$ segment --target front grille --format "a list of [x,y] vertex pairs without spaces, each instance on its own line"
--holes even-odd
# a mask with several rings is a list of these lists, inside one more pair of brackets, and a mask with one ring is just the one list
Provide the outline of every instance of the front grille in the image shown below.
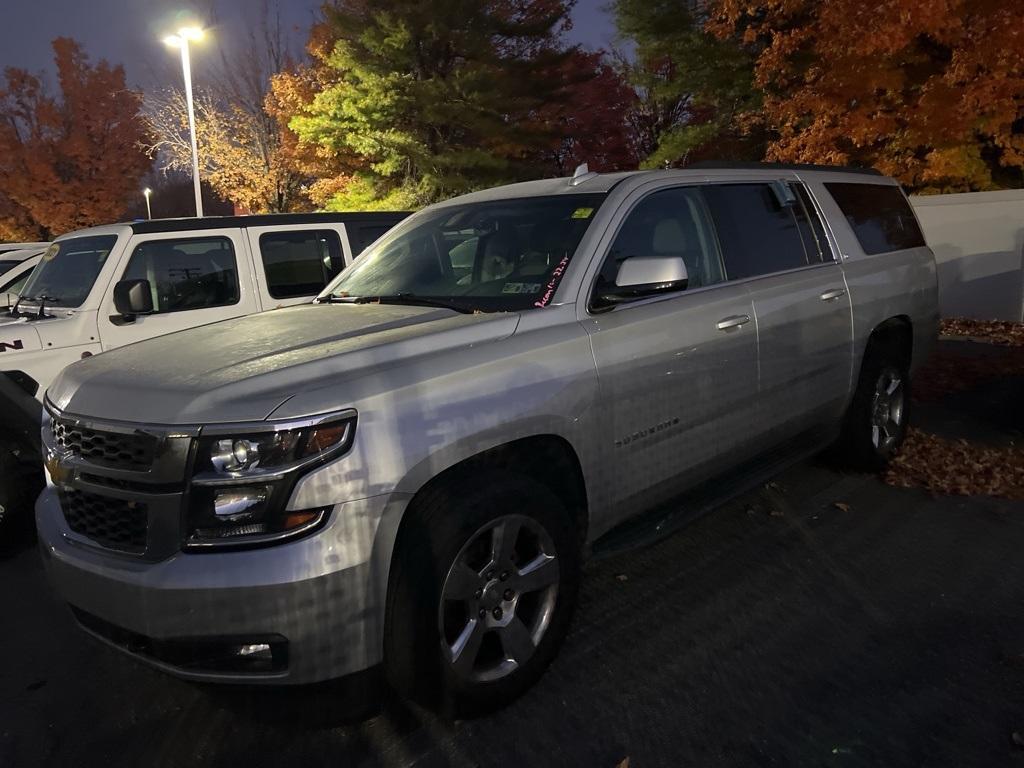
[[121,551],[140,553],[145,550],[147,538],[148,512],[146,505],[142,503],[110,498],[82,491],[63,489],[60,493],[60,503],[66,522],[71,530],[88,538],[100,546]]
[[153,462],[157,439],[151,435],[137,433],[131,434],[96,430],[81,426],[70,420],[55,419],[52,424],[52,431],[54,443],[57,447],[96,465],[125,470],[148,470]]

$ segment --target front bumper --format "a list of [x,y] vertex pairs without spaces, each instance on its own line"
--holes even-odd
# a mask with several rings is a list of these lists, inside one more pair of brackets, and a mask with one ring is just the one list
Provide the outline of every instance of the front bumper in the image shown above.
[[[49,486],[37,500],[36,519],[43,560],[55,589],[72,607],[81,624],[93,634],[144,661],[184,678],[216,682],[302,684],[340,677],[372,667],[382,660],[383,587],[388,576],[373,554],[378,525],[390,505],[402,502],[386,495],[335,505],[324,528],[302,539],[260,549],[197,554],[178,552],[157,562],[84,545],[66,526],[55,487]],[[278,644],[273,666],[263,671],[237,671],[210,657],[211,651],[265,642]]]

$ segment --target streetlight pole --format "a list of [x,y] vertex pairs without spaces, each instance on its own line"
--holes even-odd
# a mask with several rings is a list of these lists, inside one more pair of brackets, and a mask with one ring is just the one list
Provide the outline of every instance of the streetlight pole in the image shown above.
[[197,27],[187,27],[179,30],[177,35],[168,36],[164,41],[169,47],[180,47],[184,80],[190,135],[192,162],[192,170],[197,218],[203,216],[197,140],[195,122],[189,45],[190,41],[200,40],[203,36],[203,31]]
[[150,198],[152,193],[151,189],[147,187],[143,191],[146,203],[147,215],[147,219],[152,219],[151,207],[150,202]]

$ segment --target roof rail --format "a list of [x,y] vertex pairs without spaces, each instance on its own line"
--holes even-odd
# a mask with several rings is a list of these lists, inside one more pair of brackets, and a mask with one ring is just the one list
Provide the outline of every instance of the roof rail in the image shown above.
[[802,163],[779,163],[732,161],[702,160],[683,167],[689,169],[754,170],[818,171],[863,174],[882,176],[881,172],[873,168],[860,168],[849,166],[829,165]]

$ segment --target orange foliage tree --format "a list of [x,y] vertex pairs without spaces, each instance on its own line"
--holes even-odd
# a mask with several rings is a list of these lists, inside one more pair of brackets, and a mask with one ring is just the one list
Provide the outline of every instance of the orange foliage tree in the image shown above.
[[1020,185],[1024,166],[1024,60],[1024,19],[1019,4],[998,0],[714,0],[709,28],[720,37],[739,39],[756,52],[755,80],[766,96],[759,117],[773,136],[766,159],[874,166],[912,188],[924,191],[968,191]]
[[140,114],[142,95],[126,87],[123,67],[111,67],[105,60],[91,66],[77,42],[64,37],[52,41],[61,98],[51,97],[38,77],[18,68],[7,68],[0,83],[0,113],[5,117],[0,125],[0,240],[50,238],[72,229],[115,221],[139,192],[140,181],[151,165],[143,146],[147,131]]

